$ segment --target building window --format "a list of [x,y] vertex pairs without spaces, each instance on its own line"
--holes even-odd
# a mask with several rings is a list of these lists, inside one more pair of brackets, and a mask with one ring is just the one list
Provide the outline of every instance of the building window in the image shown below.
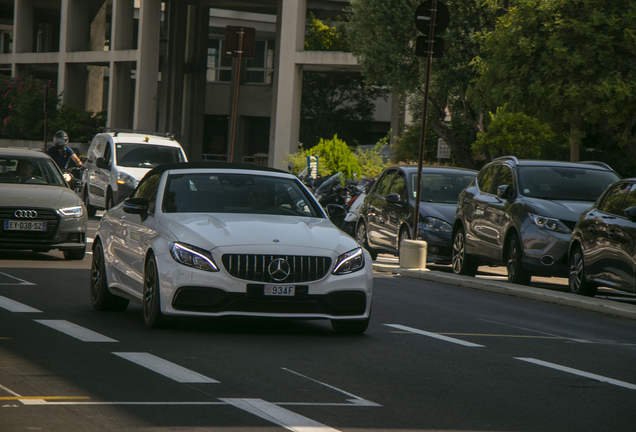
[[13,53],[12,33],[4,31],[0,33],[0,35],[2,39],[2,43],[1,46],[2,50],[1,53],[8,54]]
[[223,56],[222,53],[222,39],[210,38],[208,44],[207,82],[230,82],[232,73],[232,58]]
[[255,53],[253,58],[248,60],[246,64],[245,81],[247,83],[271,84],[272,80],[274,60],[274,40],[270,40],[264,41],[262,40],[255,43]]

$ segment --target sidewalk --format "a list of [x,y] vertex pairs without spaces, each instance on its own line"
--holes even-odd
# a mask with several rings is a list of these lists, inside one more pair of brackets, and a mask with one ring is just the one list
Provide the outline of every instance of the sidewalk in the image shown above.
[[[599,294],[593,298],[573,294],[569,292],[567,279],[561,278],[532,278],[532,286],[526,286],[508,283],[507,280],[505,267],[480,267],[476,277],[455,275],[448,266],[438,266],[432,265],[426,269],[400,269],[398,258],[381,254],[373,264],[374,272],[387,272],[410,278],[477,289],[574,307],[636,320],[636,297],[629,294],[603,288],[599,289]],[[616,299],[599,298],[604,296]]]

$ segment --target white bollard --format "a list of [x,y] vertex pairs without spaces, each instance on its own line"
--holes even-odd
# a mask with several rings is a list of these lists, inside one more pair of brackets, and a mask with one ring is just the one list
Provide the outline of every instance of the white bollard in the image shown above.
[[426,269],[427,253],[427,242],[420,240],[403,240],[400,246],[399,263],[399,267],[403,269]]

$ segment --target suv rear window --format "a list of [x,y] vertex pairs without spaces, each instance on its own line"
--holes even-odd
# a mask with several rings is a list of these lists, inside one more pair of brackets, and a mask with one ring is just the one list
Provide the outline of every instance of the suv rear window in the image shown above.
[[162,164],[180,162],[184,162],[180,148],[174,147],[157,145],[126,143],[116,143],[116,158],[118,166],[126,167],[153,168]]
[[607,187],[619,179],[618,175],[611,171],[605,171],[594,169],[589,169],[583,166],[576,167],[519,166],[518,170],[519,180],[519,190],[521,194],[528,197],[553,200],[596,201]]

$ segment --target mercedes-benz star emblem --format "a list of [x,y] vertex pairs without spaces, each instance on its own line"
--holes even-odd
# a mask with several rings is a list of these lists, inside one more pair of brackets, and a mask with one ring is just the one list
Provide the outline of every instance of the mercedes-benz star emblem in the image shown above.
[[269,264],[268,268],[268,272],[271,278],[276,282],[280,282],[286,279],[289,275],[291,271],[291,268],[289,264],[284,258],[279,258],[274,260]]
[[38,213],[34,210],[16,210],[13,215],[17,218],[36,218]]

